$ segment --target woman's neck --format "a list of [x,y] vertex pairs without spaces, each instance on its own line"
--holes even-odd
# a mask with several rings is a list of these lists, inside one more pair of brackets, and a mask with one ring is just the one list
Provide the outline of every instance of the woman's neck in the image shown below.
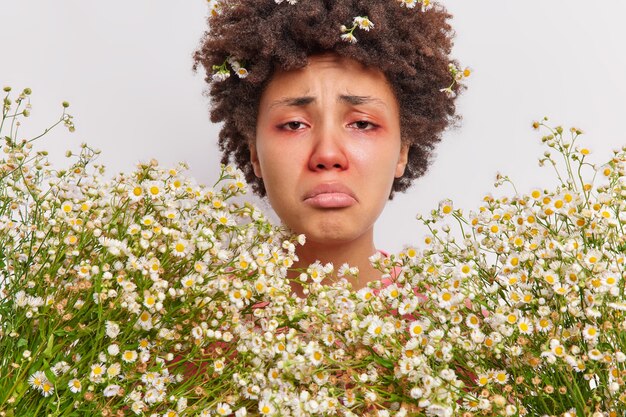
[[[373,233],[370,231],[359,238],[348,243],[342,242],[336,244],[325,242],[321,243],[312,241],[307,241],[304,245],[297,248],[296,253],[299,259],[292,267],[296,269],[305,270],[308,266],[316,261],[320,261],[323,264],[332,263],[334,267],[333,273],[328,275],[322,283],[328,284],[337,281],[337,271],[342,265],[346,263],[351,267],[357,267],[359,272],[357,277],[349,276],[345,278],[351,283],[354,290],[357,290],[366,286],[368,282],[376,280],[381,278],[381,272],[372,267],[369,258],[377,252],[373,240]],[[295,283],[291,286],[297,294],[301,296],[303,295],[301,286]],[[293,275],[289,278],[296,278],[300,274],[294,271]]]

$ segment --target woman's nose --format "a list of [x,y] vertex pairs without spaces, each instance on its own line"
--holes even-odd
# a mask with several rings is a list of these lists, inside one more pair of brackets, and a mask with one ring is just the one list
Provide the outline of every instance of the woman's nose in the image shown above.
[[309,161],[309,168],[314,171],[336,170],[341,171],[348,168],[348,160],[342,136],[342,130],[335,126],[325,126],[313,133],[313,146]]

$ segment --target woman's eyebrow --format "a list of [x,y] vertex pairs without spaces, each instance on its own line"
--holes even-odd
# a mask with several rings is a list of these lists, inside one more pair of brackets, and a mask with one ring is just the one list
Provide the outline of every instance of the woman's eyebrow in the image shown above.
[[[346,95],[340,95],[337,100],[342,103],[346,103],[353,106],[367,104],[372,104],[387,107],[386,103],[382,100],[378,98],[370,96]],[[269,107],[270,109],[277,106],[299,107],[303,107],[316,101],[315,97],[309,96],[302,96],[300,97],[285,97],[272,102]]]
[[369,96],[345,95],[341,95],[338,97],[338,101],[346,103],[352,105],[373,104],[382,106],[387,107],[386,103],[381,99]]
[[310,96],[304,96],[300,97],[286,97],[272,102],[269,107],[270,109],[276,106],[280,106],[299,107],[305,106],[315,101],[315,98]]

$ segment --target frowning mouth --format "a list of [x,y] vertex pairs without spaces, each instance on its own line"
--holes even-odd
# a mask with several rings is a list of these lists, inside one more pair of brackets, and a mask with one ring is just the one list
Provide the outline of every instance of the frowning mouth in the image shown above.
[[356,197],[350,188],[340,183],[328,183],[324,184],[320,184],[305,194],[303,201],[309,205],[318,208],[342,208],[351,206],[357,203]]

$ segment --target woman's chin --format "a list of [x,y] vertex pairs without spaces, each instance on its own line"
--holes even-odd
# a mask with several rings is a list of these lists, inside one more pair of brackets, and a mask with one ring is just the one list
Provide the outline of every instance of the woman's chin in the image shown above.
[[358,240],[372,228],[364,228],[355,226],[344,220],[338,221],[333,221],[333,219],[326,218],[318,222],[296,229],[306,236],[306,243],[309,244],[331,246],[348,245]]

